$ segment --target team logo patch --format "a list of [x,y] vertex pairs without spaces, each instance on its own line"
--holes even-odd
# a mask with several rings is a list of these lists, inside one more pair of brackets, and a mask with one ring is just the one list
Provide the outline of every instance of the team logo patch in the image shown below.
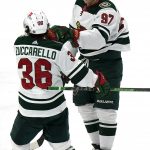
[[102,8],[105,8],[110,6],[112,5],[108,2],[103,2],[98,5]]

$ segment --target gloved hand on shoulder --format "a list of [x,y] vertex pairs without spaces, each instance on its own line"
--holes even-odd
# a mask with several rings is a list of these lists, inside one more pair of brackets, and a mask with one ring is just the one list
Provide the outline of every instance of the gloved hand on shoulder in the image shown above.
[[73,46],[74,47],[78,47],[77,39],[79,38],[79,34],[80,34],[79,30],[75,29],[68,28],[65,26],[53,25],[55,26],[53,26],[48,30],[48,34],[47,35],[50,40],[58,41],[62,43],[64,43],[69,40]]

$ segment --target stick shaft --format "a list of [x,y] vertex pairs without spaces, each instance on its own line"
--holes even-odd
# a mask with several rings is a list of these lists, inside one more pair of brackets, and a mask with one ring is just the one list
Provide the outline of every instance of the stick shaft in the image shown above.
[[125,88],[121,87],[123,88],[113,88],[110,90],[116,92],[114,91],[118,92],[116,91],[121,92],[119,91],[126,92],[150,92],[150,88]]
[[[119,88],[111,88],[111,90],[109,91],[116,92],[150,92],[150,88],[128,88],[123,87]],[[94,88],[84,87],[48,87],[48,90],[75,90],[90,91],[94,91],[95,89]]]

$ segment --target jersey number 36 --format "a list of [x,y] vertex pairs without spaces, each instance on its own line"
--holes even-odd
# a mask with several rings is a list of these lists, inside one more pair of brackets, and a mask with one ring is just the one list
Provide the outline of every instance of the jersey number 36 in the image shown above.
[[[24,65],[26,67],[25,71],[22,71],[22,74],[23,78],[21,80],[22,85],[24,89],[31,89],[35,86],[36,86],[43,89],[47,89],[47,87],[52,85],[52,74],[50,73],[51,67],[51,63],[48,61],[44,59],[38,59],[35,63],[31,62],[28,58],[24,58],[20,59],[20,60],[18,64],[18,69],[23,69]],[[42,67],[44,67],[44,72],[42,68]]]

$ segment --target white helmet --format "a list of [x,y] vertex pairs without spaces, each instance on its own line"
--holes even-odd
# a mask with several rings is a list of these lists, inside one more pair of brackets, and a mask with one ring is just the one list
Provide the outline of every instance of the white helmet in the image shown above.
[[33,34],[43,34],[47,32],[49,25],[48,20],[45,14],[41,11],[32,11],[34,12],[30,12],[24,20],[23,24],[26,32]]

